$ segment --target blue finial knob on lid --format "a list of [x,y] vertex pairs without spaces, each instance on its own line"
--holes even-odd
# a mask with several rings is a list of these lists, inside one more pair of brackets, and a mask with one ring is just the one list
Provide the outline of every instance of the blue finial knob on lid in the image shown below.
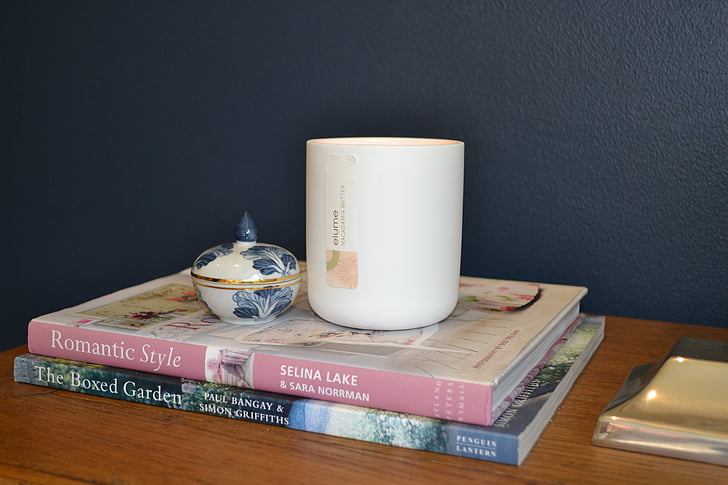
[[258,232],[257,226],[251,215],[246,211],[236,227],[235,234],[236,240],[242,242],[257,242]]

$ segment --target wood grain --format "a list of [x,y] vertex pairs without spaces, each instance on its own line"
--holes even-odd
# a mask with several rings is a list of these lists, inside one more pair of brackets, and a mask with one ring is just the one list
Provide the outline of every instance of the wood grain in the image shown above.
[[607,405],[632,367],[652,361],[666,353],[677,338],[688,336],[728,341],[728,329],[724,329],[608,317],[605,340],[522,466],[518,467],[387,446],[214,417],[15,383],[12,377],[13,357],[27,351],[24,346],[0,354],[0,483],[102,483],[123,484],[252,482],[257,483],[458,483],[471,481],[481,483],[596,483],[728,483],[728,467],[592,446],[591,437],[599,413]]

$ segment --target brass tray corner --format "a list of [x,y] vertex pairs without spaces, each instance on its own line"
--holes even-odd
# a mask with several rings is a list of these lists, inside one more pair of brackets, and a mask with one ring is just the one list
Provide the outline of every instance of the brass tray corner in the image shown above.
[[636,367],[629,373],[621,388],[599,417],[592,440],[595,445],[649,453],[728,466],[728,343],[702,339],[685,338],[677,341],[664,358],[657,362]]

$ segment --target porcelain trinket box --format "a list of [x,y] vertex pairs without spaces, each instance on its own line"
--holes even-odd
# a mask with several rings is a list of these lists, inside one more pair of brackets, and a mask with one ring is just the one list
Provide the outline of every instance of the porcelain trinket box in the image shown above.
[[226,323],[253,325],[267,323],[283,312],[295,301],[301,282],[301,271],[297,260],[293,254],[279,246],[257,242],[257,227],[251,216],[246,211],[235,230],[236,241],[219,245],[206,250],[195,259],[191,271],[191,279],[199,300],[212,312]]

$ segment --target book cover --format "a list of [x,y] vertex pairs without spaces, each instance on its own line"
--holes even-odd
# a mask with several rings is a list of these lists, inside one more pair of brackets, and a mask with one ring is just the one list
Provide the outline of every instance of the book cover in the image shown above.
[[317,317],[307,303],[305,274],[295,305],[272,322],[257,326],[227,324],[208,313],[197,299],[189,276],[189,269],[31,320],[28,330],[28,346],[32,353],[212,382],[483,425],[491,425],[504,401],[578,316],[580,302],[587,291],[585,287],[515,282],[462,277],[459,302],[449,318],[429,327],[399,331],[365,331],[336,326]]
[[480,426],[414,415],[241,388],[232,386],[30,354],[18,356],[15,360],[14,378],[18,382],[233,419],[260,423],[395,446],[516,465],[521,464],[532,448],[548,422],[603,339],[604,317],[586,317],[571,334],[556,345],[558,349],[549,361],[535,370],[535,377],[525,382],[522,390],[492,426]]

